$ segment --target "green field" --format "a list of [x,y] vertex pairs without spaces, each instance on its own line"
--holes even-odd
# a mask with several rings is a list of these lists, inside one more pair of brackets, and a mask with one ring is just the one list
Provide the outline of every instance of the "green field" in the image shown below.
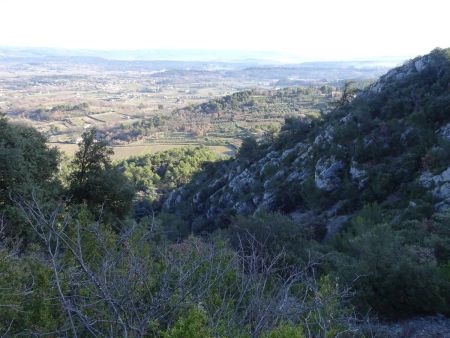
[[[154,153],[166,150],[183,147],[200,145],[197,143],[171,143],[167,144],[163,143],[155,143],[153,144],[133,144],[121,146],[114,146],[113,148],[114,152],[113,159],[118,160],[125,159],[133,156],[137,156]],[[215,146],[205,146],[219,155],[224,156],[234,156],[236,152],[236,147],[229,145],[219,145]],[[73,156],[78,149],[78,145],[65,143],[49,143],[50,146],[55,146],[64,153],[69,156]]]

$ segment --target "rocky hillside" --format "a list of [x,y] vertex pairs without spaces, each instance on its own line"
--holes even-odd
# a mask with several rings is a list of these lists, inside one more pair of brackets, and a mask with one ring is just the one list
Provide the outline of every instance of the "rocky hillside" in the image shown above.
[[287,121],[276,141],[253,146],[251,141],[247,140],[236,159],[212,164],[193,179],[192,183],[172,192],[167,198],[164,205],[165,210],[175,211],[192,222],[193,231],[209,230],[225,225],[231,214],[251,214],[258,210],[279,211],[288,214],[298,223],[314,225],[324,237],[332,235],[353,215],[366,204],[378,203],[396,222],[412,212],[427,215],[450,206],[450,49],[438,49],[425,56],[418,57],[390,71],[352,100],[344,102],[334,111],[319,119],[291,119]]

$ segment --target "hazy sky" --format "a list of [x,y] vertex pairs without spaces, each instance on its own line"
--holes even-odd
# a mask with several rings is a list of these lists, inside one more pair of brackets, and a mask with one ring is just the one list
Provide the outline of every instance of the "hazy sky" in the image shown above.
[[271,0],[128,0],[122,1],[106,0],[0,0],[0,45],[103,49],[154,49],[158,48],[181,49],[222,49],[275,51],[305,58],[336,59],[361,58],[372,56],[410,56],[427,53],[435,47],[450,47],[450,0],[407,1],[397,0]]

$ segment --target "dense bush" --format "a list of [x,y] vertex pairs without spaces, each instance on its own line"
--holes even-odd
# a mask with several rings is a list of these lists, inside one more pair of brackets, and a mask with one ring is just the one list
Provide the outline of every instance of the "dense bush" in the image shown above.
[[[222,239],[205,241],[194,237],[175,244],[160,239],[164,232],[164,227],[147,228],[133,223],[119,232],[111,230],[108,225],[94,221],[87,208],[82,208],[77,215],[68,214],[69,209],[61,208],[48,215],[41,213],[38,204],[27,205],[26,214],[40,239],[38,251],[30,252],[19,262],[12,252],[0,259],[0,270],[10,276],[4,281],[9,292],[0,297],[1,305],[10,304],[11,308],[5,306],[0,321],[1,328],[12,335],[29,330],[42,334],[49,332],[58,335],[90,335],[188,337],[255,337],[259,336],[278,337],[293,333],[300,336],[305,327],[321,336],[332,336],[353,329],[347,325],[355,321],[346,302],[346,293],[329,276],[316,281],[313,274],[315,262],[311,260],[306,264],[288,265],[282,257],[284,252],[268,254],[260,243],[244,244],[253,239],[242,239],[244,249],[234,250]],[[47,259],[38,264],[35,255],[43,255]],[[31,278],[37,278],[32,286],[27,285]],[[22,307],[27,311],[19,316]]]
[[252,217],[237,216],[233,218],[229,227],[229,235],[231,243],[238,250],[242,244],[248,242],[250,238],[260,243],[269,254],[275,255],[281,252],[285,252],[285,257],[289,263],[305,263],[309,258],[310,251],[314,244],[312,240],[317,237],[315,233],[319,229],[301,227],[288,217],[277,213],[272,214],[260,213]]
[[52,286],[52,272],[47,262],[35,255],[28,255],[24,257],[19,257],[9,251],[4,247],[0,247],[0,334],[3,336],[12,336],[18,333],[29,336],[51,334],[64,325],[64,317],[61,313],[56,291]]
[[17,206],[18,200],[34,198],[47,202],[55,198],[60,189],[60,185],[55,178],[58,168],[59,154],[56,149],[50,149],[46,144],[46,138],[33,128],[9,124],[4,117],[0,115],[0,222],[9,236],[17,236],[23,240],[28,241],[30,234]]
[[255,138],[253,137],[248,137],[243,140],[238,152],[237,157],[238,158],[244,161],[252,162],[253,161],[257,158],[259,153],[258,148],[258,144]]
[[347,283],[352,284],[356,292],[354,302],[363,313],[372,309],[379,313],[391,318],[407,317],[419,314],[448,313],[450,301],[450,280],[441,273],[438,261],[447,262],[449,256],[447,251],[450,247],[448,241],[438,241],[435,232],[441,234],[447,233],[448,229],[442,229],[442,225],[437,227],[433,230],[423,231],[413,227],[408,222],[401,226],[402,230],[395,230],[388,224],[384,223],[380,207],[372,206],[363,210],[362,214],[354,219],[350,227],[336,241],[336,247],[339,253],[334,259],[335,268],[338,274]]
[[68,181],[69,189],[68,193],[71,203],[79,204],[84,203],[88,205],[91,211],[99,217],[102,216],[102,212],[110,213],[116,217],[123,219],[129,212],[131,208],[131,204],[134,194],[133,188],[125,176],[113,166],[110,157],[113,153],[112,149],[107,144],[104,140],[97,138],[97,131],[94,129],[83,133],[79,151],[75,155],[71,163],[71,171]]
[[125,176],[132,181],[137,191],[142,193],[145,197],[153,201],[159,198],[163,194],[183,184],[186,184],[196,172],[200,171],[205,163],[217,160],[217,156],[205,147],[185,147],[142,156],[128,159],[118,163],[117,167],[124,172]]

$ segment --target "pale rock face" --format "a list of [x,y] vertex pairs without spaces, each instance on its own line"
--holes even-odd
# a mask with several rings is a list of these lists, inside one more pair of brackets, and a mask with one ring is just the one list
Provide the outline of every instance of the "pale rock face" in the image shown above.
[[285,150],[282,154],[281,159],[282,160],[286,159],[290,154],[296,151],[296,149],[294,148],[289,149]]
[[[176,190],[173,191],[169,193],[167,198],[164,202],[164,207],[168,209],[170,209],[174,207],[177,204],[181,202],[181,193],[179,194],[178,195]],[[180,193],[182,190],[183,189],[180,189]]]
[[247,214],[249,213],[253,210],[253,206],[251,202],[237,202],[233,207],[237,212],[243,214]]
[[234,193],[243,192],[247,191],[252,188],[253,184],[255,183],[253,178],[251,174],[248,169],[245,169],[245,170],[231,180],[228,185],[232,190]]
[[329,192],[336,189],[339,185],[341,183],[341,179],[340,175],[344,165],[342,161],[336,161],[334,157],[325,159],[322,158],[317,161],[315,168],[315,181],[316,187],[322,190]]
[[428,63],[428,59],[424,58],[421,58],[414,63],[415,69],[419,72],[423,71],[426,67]]
[[366,170],[365,170],[358,168],[358,164],[357,163],[353,161],[349,171],[352,181],[356,182],[357,183],[359,188],[362,189],[365,185],[368,179]]
[[439,130],[439,132],[440,136],[449,141],[450,141],[450,123],[448,123]]
[[[194,195],[193,199],[193,203],[196,204],[200,202],[200,192],[198,192]],[[177,196],[180,197],[181,197],[181,195]]]
[[290,173],[286,179],[287,182],[302,182],[308,175],[309,174],[305,171],[303,171],[297,172],[299,171],[294,171]]
[[279,170],[273,177],[273,179],[278,179],[282,178],[285,174],[285,171],[283,170]]
[[419,178],[419,181],[421,185],[428,189],[433,188],[431,192],[433,196],[441,200],[442,201],[434,206],[440,210],[450,207],[450,166],[440,174],[434,176],[428,171],[424,172]]
[[272,152],[268,153],[265,157],[270,159],[279,157],[279,155],[277,151],[270,151]]
[[269,192],[265,192],[263,196],[263,201],[266,202],[270,200],[271,198],[272,200],[273,194],[274,193]]
[[320,134],[315,138],[314,143],[315,145],[326,142],[329,143],[333,140],[334,134],[334,129],[332,126],[328,126],[325,130],[324,133]]
[[400,139],[400,140],[403,145],[407,145],[410,138],[410,136],[414,130],[414,128],[410,127],[409,127],[401,134]]
[[436,197],[443,199],[450,199],[450,182],[446,182],[432,190],[433,195]]
[[259,195],[257,195],[253,197],[252,200],[253,204],[255,205],[259,205],[262,199],[263,198]]
[[275,200],[275,196],[273,193],[269,192],[265,192],[262,200],[260,209],[269,210],[271,209],[273,204]]
[[216,217],[220,212],[220,210],[216,208],[212,207],[213,208],[209,208],[206,213],[207,218],[211,219]]
[[219,186],[220,186],[221,183],[221,179],[217,179],[215,180],[207,186],[210,188],[213,189]]
[[400,81],[407,77],[410,74],[416,72],[422,72],[427,66],[430,59],[426,57],[422,57],[414,62],[409,62],[402,67],[398,69],[393,69],[389,71],[386,75],[382,76],[380,80],[376,82],[369,87],[369,93],[374,94],[379,94],[383,90],[384,84],[388,81]]
[[351,113],[350,113],[346,115],[339,120],[341,122],[339,123],[346,124],[353,118],[353,114]]
[[278,168],[280,163],[279,164],[279,160],[274,158],[268,161],[263,165],[259,171],[259,175],[262,176],[264,176],[264,171],[265,173],[267,169],[271,167]]
[[419,178],[419,182],[423,187],[427,188],[431,188],[434,182],[432,173],[428,171],[424,171]]
[[376,82],[376,83],[370,86],[369,91],[370,93],[374,94],[378,94],[382,91],[383,85],[381,82]]
[[304,144],[300,143],[295,147],[298,149],[299,155],[293,163],[294,165],[298,165],[304,161],[311,155],[312,151],[312,146],[308,146]]
[[406,77],[409,72],[408,68],[412,67],[408,64],[403,67],[405,68],[397,69],[393,69],[388,72],[385,76],[385,79],[391,81],[398,81],[402,80]]

